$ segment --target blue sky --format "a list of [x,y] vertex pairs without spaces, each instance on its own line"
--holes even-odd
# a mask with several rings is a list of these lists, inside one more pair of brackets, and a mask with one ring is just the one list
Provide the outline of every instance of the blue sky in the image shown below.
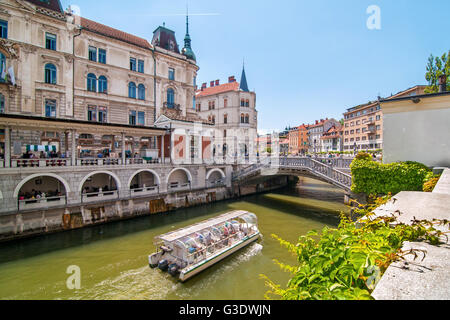
[[[344,111],[348,108],[376,99],[378,95],[385,97],[418,84],[425,84],[425,67],[430,54],[441,55],[450,49],[449,33],[450,27],[450,0],[419,1],[415,0],[340,0],[316,0],[312,1],[294,0],[229,0],[225,1],[209,0],[189,0],[191,43],[200,67],[197,84],[219,79],[224,83],[230,75],[235,75],[239,82],[244,58],[249,88],[257,92],[257,108],[259,112],[259,130],[282,129],[289,125],[293,126],[327,117],[341,119]],[[61,0],[64,10],[71,4],[80,6],[82,16],[150,40],[154,30],[165,21],[167,27],[175,31],[181,49],[185,32],[185,22],[186,0],[135,0],[123,1]],[[365,24],[369,16],[366,11],[370,5],[377,5],[381,10],[381,30],[369,30]]]

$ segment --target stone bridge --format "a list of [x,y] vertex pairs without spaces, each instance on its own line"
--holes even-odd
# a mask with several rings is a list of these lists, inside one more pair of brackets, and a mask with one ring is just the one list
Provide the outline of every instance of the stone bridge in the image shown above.
[[348,171],[351,163],[354,159],[324,159],[321,161],[306,157],[304,158],[289,158],[267,159],[261,162],[245,168],[234,173],[232,178],[233,182],[241,182],[246,181],[263,176],[290,175],[306,175],[329,183],[349,192],[351,191],[352,179],[351,175],[342,171]]

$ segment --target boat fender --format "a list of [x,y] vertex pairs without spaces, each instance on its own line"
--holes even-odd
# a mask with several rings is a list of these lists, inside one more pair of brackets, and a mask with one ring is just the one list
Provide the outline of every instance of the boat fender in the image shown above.
[[167,260],[161,260],[158,264],[158,268],[162,271],[167,271],[168,269],[169,264]]
[[176,277],[178,276],[179,272],[179,266],[177,264],[173,264],[169,266],[168,272],[171,276]]

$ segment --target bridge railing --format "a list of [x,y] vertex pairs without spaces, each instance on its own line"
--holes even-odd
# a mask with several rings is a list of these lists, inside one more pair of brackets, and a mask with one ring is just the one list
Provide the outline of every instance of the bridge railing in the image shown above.
[[350,188],[352,184],[352,179],[351,175],[342,172],[335,169],[335,167],[342,168],[347,168],[350,166],[352,159],[335,159],[334,163],[329,159],[331,161],[324,161],[325,159],[321,161],[310,158],[292,158],[284,157],[286,158],[273,159],[269,162],[256,164],[243,169],[233,174],[233,181],[246,176],[247,176],[253,172],[269,166],[285,168],[306,168],[312,172],[328,179],[346,188]]
[[349,187],[352,185],[352,177],[349,175],[339,171],[328,165],[322,163],[315,160],[311,159],[311,164],[310,169],[315,172],[323,175],[329,178],[334,181],[344,185],[344,186]]

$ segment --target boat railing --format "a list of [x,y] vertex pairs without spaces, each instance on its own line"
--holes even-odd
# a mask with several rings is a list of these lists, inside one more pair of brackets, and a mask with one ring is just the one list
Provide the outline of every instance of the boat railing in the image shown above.
[[[249,232],[246,235],[241,231],[234,233],[216,242],[193,253],[188,255],[186,263],[187,263],[187,266],[191,266],[201,262],[216,254],[219,251],[227,247],[230,247],[233,243],[237,242],[247,236],[252,236],[257,232],[253,226],[249,228]],[[231,243],[229,242],[231,239]],[[242,236],[239,235],[242,234]]]

